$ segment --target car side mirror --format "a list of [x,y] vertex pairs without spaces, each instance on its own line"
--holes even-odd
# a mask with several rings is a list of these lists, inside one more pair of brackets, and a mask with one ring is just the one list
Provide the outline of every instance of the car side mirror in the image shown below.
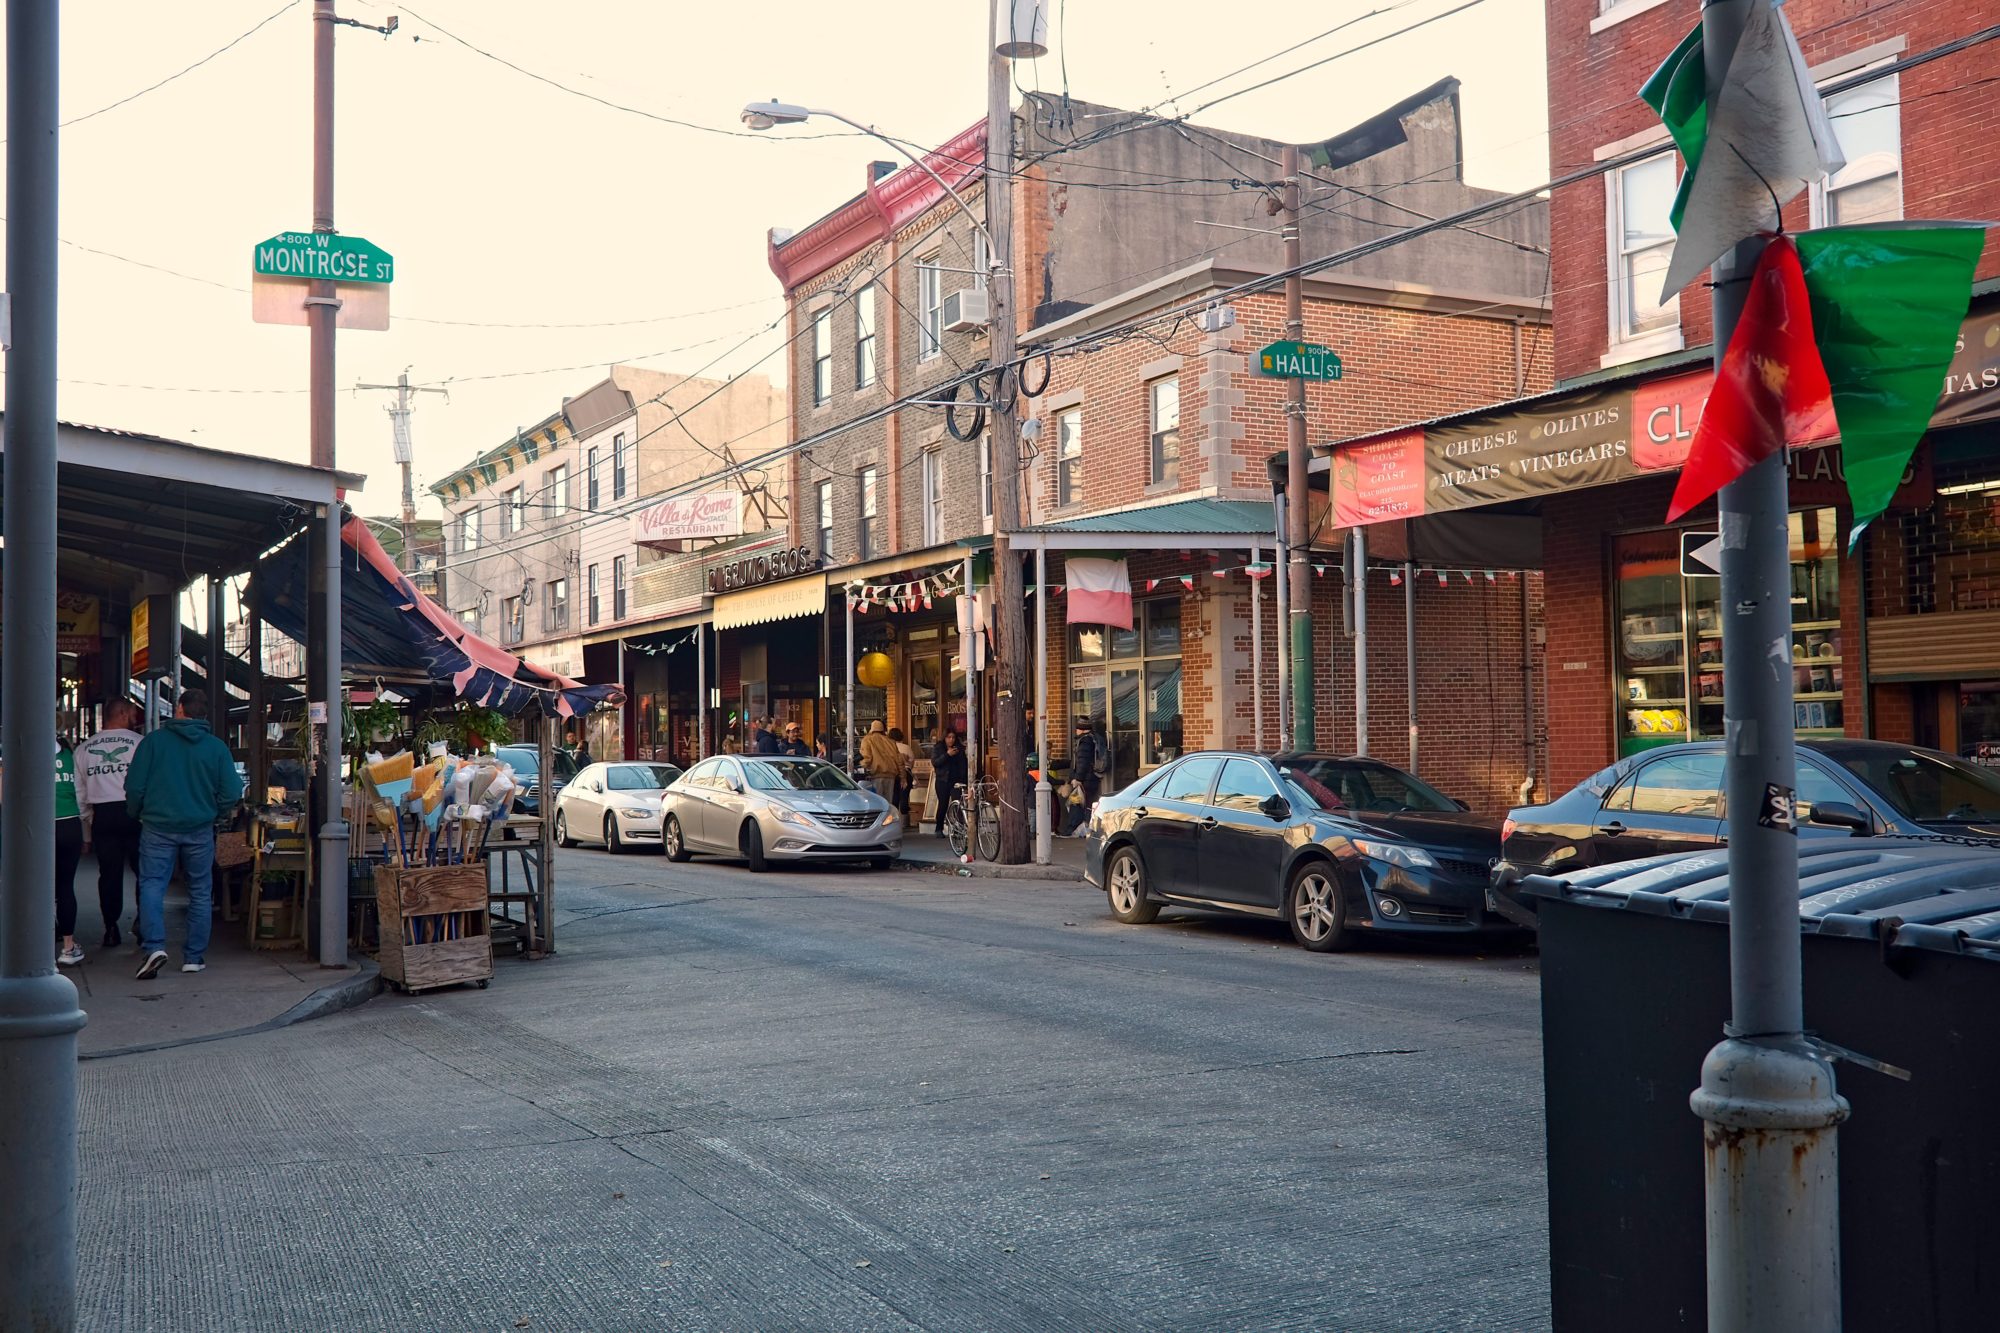
[[1290,818],[1292,812],[1290,804],[1282,795],[1274,794],[1265,798],[1260,804],[1259,808],[1261,812],[1272,820],[1281,822]]
[[1455,806],[1462,811],[1471,811],[1471,806],[1467,801],[1457,798],[1452,798]]
[[1826,801],[1814,804],[1811,809],[1808,822],[1821,826],[1851,829],[1856,836],[1866,836],[1873,832],[1872,820],[1865,812],[1850,803],[1837,801]]

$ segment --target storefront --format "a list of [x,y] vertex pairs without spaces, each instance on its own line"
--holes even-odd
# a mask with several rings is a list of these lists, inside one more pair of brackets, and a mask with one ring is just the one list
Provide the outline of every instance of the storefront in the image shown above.
[[713,748],[748,747],[756,720],[776,715],[781,725],[797,722],[806,735],[815,736],[824,728],[822,646],[828,587],[816,553],[804,546],[757,553],[712,568],[708,574],[718,661],[709,703],[714,710]]

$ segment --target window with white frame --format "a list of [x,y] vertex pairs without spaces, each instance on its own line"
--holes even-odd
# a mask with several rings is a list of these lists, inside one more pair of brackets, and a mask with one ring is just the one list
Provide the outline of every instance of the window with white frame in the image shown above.
[[1151,446],[1151,476],[1153,485],[1178,484],[1180,406],[1177,376],[1168,376],[1151,382],[1147,385]]
[[586,584],[588,624],[594,626],[599,622],[601,610],[599,565],[593,564],[587,568]]
[[1678,292],[1662,297],[1661,288],[1673,252],[1675,235],[1669,217],[1677,186],[1676,158],[1670,150],[1614,172],[1607,181],[1611,199],[1610,253],[1613,275],[1611,290],[1611,342],[1615,345],[1670,334],[1679,324]]
[[818,554],[823,561],[831,560],[833,548],[834,508],[834,483],[830,480],[822,480],[817,485],[817,506]]
[[612,500],[617,501],[625,498],[627,486],[627,447],[625,434],[621,432],[614,435],[612,450]]
[[543,606],[544,632],[560,632],[568,627],[569,610],[567,578],[548,581],[544,588]]
[[934,255],[918,262],[918,269],[919,360],[928,360],[940,355],[942,348],[943,273],[938,264],[938,257]]
[[824,404],[830,399],[832,378],[832,310],[826,309],[813,316],[812,331],[812,392],[814,405]]
[[502,642],[506,644],[515,644],[521,642],[524,636],[523,613],[523,598],[517,595],[502,600]]
[[1842,170],[1814,184],[1811,197],[1813,226],[1852,225],[1896,221],[1903,217],[1899,76],[1890,75],[1826,99],[1825,106],[1846,163]]
[[1057,506],[1067,507],[1081,502],[1083,478],[1081,407],[1076,407],[1057,415]]
[[481,613],[479,605],[475,603],[462,609],[457,613],[457,617],[462,626],[475,635],[481,633]]
[[855,302],[856,326],[854,386],[857,390],[866,389],[875,383],[877,375],[876,349],[878,285],[871,282],[857,293]]
[[877,554],[876,546],[878,521],[877,502],[877,468],[870,466],[860,471],[861,512],[859,534],[859,558],[865,560]]
[[516,486],[505,493],[503,497],[502,516],[502,535],[506,536],[519,532],[525,524],[526,506],[524,486]]
[[476,551],[481,543],[481,511],[479,505],[475,505],[461,514],[459,529],[459,552],[464,553]]
[[977,451],[981,493],[981,518],[990,519],[994,514],[992,448],[991,431],[982,431],[977,438]]
[[926,546],[936,545],[943,540],[944,520],[944,492],[943,461],[939,450],[929,449],[921,454],[922,540]]
[[598,509],[600,501],[599,486],[599,451],[595,446],[586,451],[586,510],[593,513]]
[[612,578],[613,586],[613,620],[623,620],[627,613],[627,558],[621,555],[614,558]]
[[545,515],[552,518],[567,515],[569,505],[569,467],[564,463],[553,468],[547,473]]
[[971,246],[973,278],[973,286],[980,291],[986,291],[991,270],[991,254],[986,231],[975,229],[972,234]]

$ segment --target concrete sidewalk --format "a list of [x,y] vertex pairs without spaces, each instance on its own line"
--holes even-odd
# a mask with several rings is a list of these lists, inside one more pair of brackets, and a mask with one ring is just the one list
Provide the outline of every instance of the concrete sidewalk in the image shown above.
[[1075,884],[1084,884],[1084,842],[1082,838],[1054,837],[1051,864],[1000,865],[980,860],[968,864],[960,861],[945,839],[926,832],[912,831],[906,834],[900,863],[903,868],[947,874],[964,874],[971,877],[1037,880]]
[[176,885],[167,902],[167,963],[152,981],[139,981],[133,976],[141,960],[130,929],[137,889],[128,874],[123,943],[109,950],[100,946],[104,928],[97,900],[95,858],[86,857],[77,875],[78,916],[77,937],[86,955],[82,965],[60,969],[76,986],[88,1021],[80,1035],[81,1058],[93,1059],[271,1029],[364,1002],[379,990],[379,972],[371,959],[359,958],[346,971],[323,969],[298,949],[254,950],[248,947],[246,922],[214,918],[205,972],[181,974],[181,945],[185,938],[186,897]]

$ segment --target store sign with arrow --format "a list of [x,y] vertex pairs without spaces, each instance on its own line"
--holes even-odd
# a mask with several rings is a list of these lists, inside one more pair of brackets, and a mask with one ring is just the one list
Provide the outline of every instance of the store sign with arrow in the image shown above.
[[1722,540],[1719,532],[1683,531],[1680,535],[1680,571],[1683,577],[1721,577]]

